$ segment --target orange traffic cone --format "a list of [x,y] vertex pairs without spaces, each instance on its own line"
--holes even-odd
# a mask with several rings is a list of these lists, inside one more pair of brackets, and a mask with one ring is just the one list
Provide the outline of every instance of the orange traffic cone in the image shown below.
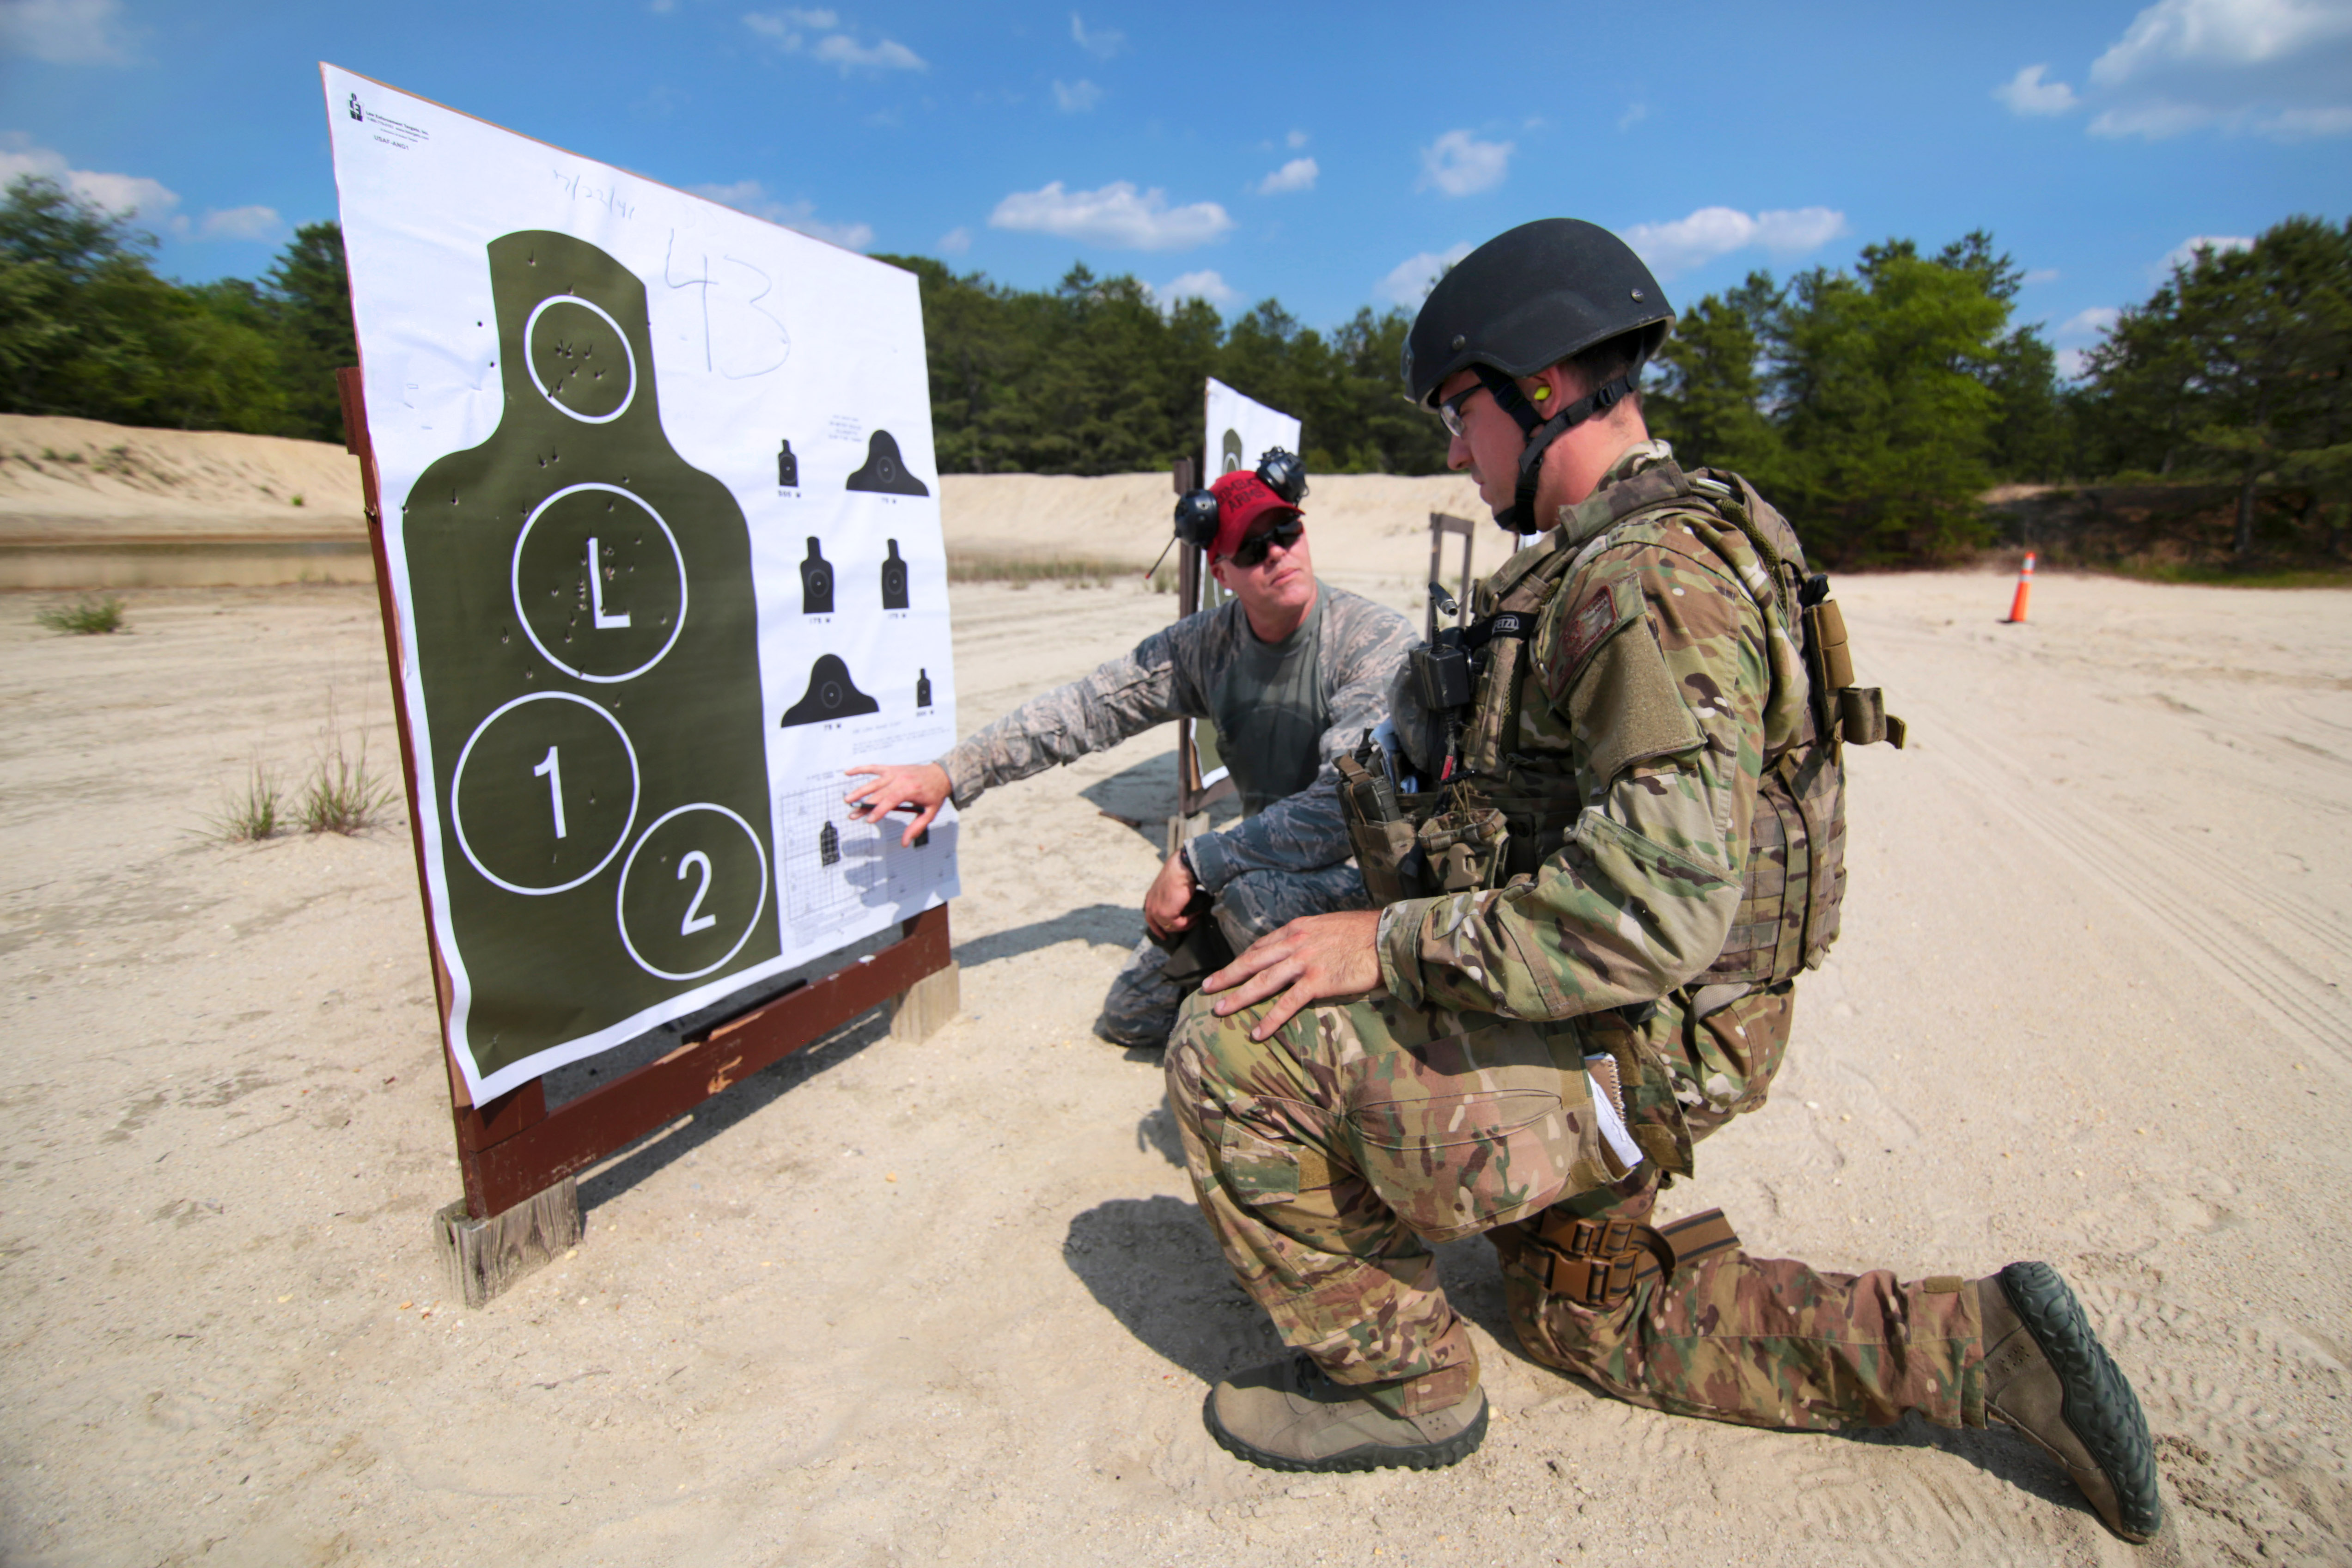
[[2004,624],[2024,624],[2028,618],[2028,610],[2035,558],[2033,552],[2028,552],[2023,559],[2010,614]]

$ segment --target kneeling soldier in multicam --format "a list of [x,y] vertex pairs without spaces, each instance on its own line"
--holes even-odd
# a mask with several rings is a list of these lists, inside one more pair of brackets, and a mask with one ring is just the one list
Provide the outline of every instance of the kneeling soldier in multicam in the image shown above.
[[1648,1222],[1667,1173],[1689,1174],[1692,1142],[1762,1102],[1789,1038],[1795,976],[1820,963],[1836,931],[1843,881],[1843,744],[1902,738],[1874,689],[1853,688],[1841,620],[1787,522],[1736,474],[1686,471],[1645,430],[1633,386],[1671,319],[1655,280],[1620,239],[1591,224],[1556,218],[1510,230],[1465,258],[1433,289],[1408,338],[1404,374],[1506,527],[1542,533],[1478,588],[1475,622],[1415,656],[1397,705],[1404,757],[1368,746],[1341,771],[1359,863],[1379,910],[1305,918],[1256,942],[1185,1005],[1166,1063],[1197,1196],[1237,1275],[1297,1354],[1215,1385],[1205,1415],[1217,1441],[1253,1463],[1297,1471],[1452,1464],[1479,1445],[1488,1418],[1472,1342],[1440,1289],[1431,1245],[1484,1231],[1501,1253],[1510,1318],[1528,1353],[1645,1406],[1750,1425],[1819,1429],[1891,1423],[1913,1409],[1942,1426],[2011,1425],[2059,1459],[2114,1531],[2145,1541],[2162,1519],[2151,1445],[2139,1405],[2064,1283],[2045,1263],[2014,1263],[1985,1279],[1833,1274],[1746,1254],[1718,1211],[1655,1229]]

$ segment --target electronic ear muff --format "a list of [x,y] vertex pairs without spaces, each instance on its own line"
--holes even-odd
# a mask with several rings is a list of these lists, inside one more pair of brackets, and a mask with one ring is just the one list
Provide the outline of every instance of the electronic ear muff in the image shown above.
[[1190,547],[1207,550],[1215,539],[1219,520],[1219,509],[1215,495],[1204,489],[1189,491],[1177,501],[1174,517],[1175,537]]

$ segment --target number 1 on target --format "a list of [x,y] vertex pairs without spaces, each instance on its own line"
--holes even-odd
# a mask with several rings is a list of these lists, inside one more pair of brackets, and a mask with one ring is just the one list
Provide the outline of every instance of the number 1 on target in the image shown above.
[[559,748],[551,744],[544,758],[532,771],[534,776],[548,778],[552,810],[554,835],[559,840],[566,837],[566,826],[561,783]]

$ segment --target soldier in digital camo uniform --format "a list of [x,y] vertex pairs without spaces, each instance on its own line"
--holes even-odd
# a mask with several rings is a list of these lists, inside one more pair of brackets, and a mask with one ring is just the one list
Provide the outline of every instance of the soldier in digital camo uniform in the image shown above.
[[927,765],[851,767],[871,777],[846,796],[868,822],[904,801],[918,811],[902,837],[911,843],[948,798],[967,811],[987,788],[1029,776],[1183,716],[1213,721],[1245,815],[1228,827],[1194,837],[1165,862],[1143,900],[1148,929],[1171,944],[1203,921],[1214,921],[1218,957],[1184,982],[1168,976],[1169,950],[1147,937],[1112,983],[1095,1032],[1118,1046],[1158,1048],[1165,1044],[1180,1002],[1209,967],[1301,915],[1369,907],[1336,790],[1336,763],[1387,711],[1391,686],[1416,637],[1402,614],[1317,581],[1301,511],[1246,469],[1216,480],[1216,531],[1207,543],[1212,574],[1234,597],[1175,623],[1086,677],[1031,700]]
[[1340,766],[1361,868],[1381,910],[1304,919],[1255,944],[1184,1006],[1165,1065],[1197,1194],[1230,1262],[1296,1354],[1214,1386],[1205,1419],[1230,1452],[1279,1470],[1450,1465],[1477,1447],[1488,1419],[1472,1342],[1441,1291],[1430,1245],[1484,1231],[1502,1256],[1510,1319],[1528,1353],[1646,1406],[1751,1425],[1819,1429],[1890,1423],[1910,1409],[1948,1426],[2005,1422],[2056,1457],[2114,1531],[2142,1542],[2162,1519],[2151,1445],[2138,1404],[2066,1286],[2045,1263],[2013,1263],[1987,1279],[1834,1274],[1748,1255],[1717,1210],[1661,1229],[1648,1224],[1664,1180],[1690,1173],[1692,1142],[1763,1100],[1789,1038],[1796,974],[1819,963],[1835,932],[1843,879],[1843,744],[1901,737],[1874,691],[1853,687],[1841,621],[1787,523],[1737,475],[1685,471],[1644,428],[1633,386],[1668,325],[1669,307],[1640,259],[1604,229],[1561,218],[1515,228],[1468,256],[1433,289],[1407,341],[1406,381],[1448,424],[1453,468],[1468,469],[1506,527],[1542,533],[1484,584],[1461,649],[1415,653],[1396,714],[1412,758],[1442,788],[1403,793],[1370,752]]

